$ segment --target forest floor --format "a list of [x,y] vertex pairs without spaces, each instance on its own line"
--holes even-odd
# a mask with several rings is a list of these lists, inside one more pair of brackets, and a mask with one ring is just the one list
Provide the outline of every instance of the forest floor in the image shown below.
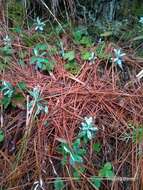
[[135,50],[127,44],[118,41],[117,43],[110,42],[106,37],[101,39],[95,40],[80,29],[71,31],[67,29],[58,35],[53,33],[49,34],[35,32],[34,29],[21,31],[17,29],[6,31],[0,30],[0,73],[1,109],[0,148],[0,190],[25,190],[29,189],[38,190],[48,190],[77,189],[86,190],[90,189],[113,190],[140,190],[143,184],[143,162],[142,158],[143,150],[142,137],[143,139],[143,85],[142,80],[143,72],[143,58],[135,56]]

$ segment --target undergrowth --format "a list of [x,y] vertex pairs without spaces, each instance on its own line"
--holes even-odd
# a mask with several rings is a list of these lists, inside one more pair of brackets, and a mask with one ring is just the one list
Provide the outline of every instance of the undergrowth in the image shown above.
[[[0,155],[1,159],[0,166],[0,186],[2,190],[9,189],[31,189],[35,190],[40,189],[46,190],[53,189],[57,190],[70,189],[141,189],[141,173],[143,126],[143,99],[142,76],[137,77],[143,66],[143,59],[135,56],[138,52],[139,41],[142,40],[143,30],[142,19],[135,25],[138,29],[139,35],[136,34],[134,29],[129,33],[123,30],[125,22],[118,31],[114,30],[114,25],[106,27],[106,32],[99,27],[101,33],[97,32],[97,39],[88,31],[88,27],[65,27],[63,31],[58,25],[47,35],[46,28],[48,26],[46,22],[38,17],[29,29],[8,28],[7,31],[1,30],[0,65],[1,116],[0,141]],[[138,55],[142,55],[141,50]],[[116,37],[117,43],[114,42]]]

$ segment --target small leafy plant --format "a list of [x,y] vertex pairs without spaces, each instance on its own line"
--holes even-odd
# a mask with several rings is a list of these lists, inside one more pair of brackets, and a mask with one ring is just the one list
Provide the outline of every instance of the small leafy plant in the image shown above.
[[112,168],[112,164],[109,162],[108,162],[105,164],[104,165],[99,171],[99,177],[103,177],[110,178],[114,177],[115,173],[114,175],[114,172]]
[[91,61],[95,59],[96,59],[95,53],[94,52],[85,51],[81,53],[83,54],[82,55],[81,58],[85,61]]
[[33,91],[29,91],[29,93],[32,99],[28,104],[28,108],[29,110],[33,110],[34,107],[35,109],[35,116],[36,116],[43,112],[47,114],[48,112],[48,107],[42,104],[41,102],[43,99],[41,97],[41,91],[39,86],[37,86],[33,88]]
[[64,55],[64,59],[70,61],[74,60],[75,58],[75,51],[73,50],[71,51],[65,52]]
[[4,46],[0,48],[0,52],[5,56],[11,56],[13,52],[12,43],[11,38],[7,35],[3,38],[3,42]]
[[64,54],[63,58],[68,61],[67,62],[64,66],[65,68],[65,69],[69,71],[73,74],[77,74],[77,72],[78,72],[80,68],[79,64],[75,61],[75,52],[73,49],[72,51],[64,52]]
[[80,139],[76,139],[71,148],[70,149],[69,145],[64,143],[65,144],[62,144],[63,155],[64,157],[64,162],[65,160],[66,162],[69,155],[69,161],[72,166],[75,166],[75,164],[79,164],[83,163],[83,157],[85,153],[85,150],[81,148],[80,147]]
[[43,21],[38,17],[37,17],[34,24],[35,26],[35,31],[42,32],[43,31],[45,26],[45,22],[41,22]]
[[95,52],[97,57],[100,59],[104,60],[108,60],[111,56],[110,54],[106,53],[105,49],[106,51],[106,43],[103,41],[101,41],[96,48]]
[[12,83],[3,80],[2,83],[1,87],[0,88],[1,93],[2,91],[3,97],[1,101],[1,102],[6,110],[6,108],[7,108],[11,101],[12,97],[14,94],[15,89],[14,88],[11,84]]
[[7,34],[4,39],[3,37],[4,45],[7,46],[11,46],[11,39]]
[[53,70],[54,68],[54,62],[53,62],[46,57],[48,56],[46,51],[48,47],[47,46],[46,44],[39,44],[33,49],[33,54],[35,55],[31,57],[30,64],[35,64],[35,68],[38,69],[42,70],[43,71],[47,71],[49,72]]
[[75,43],[82,45],[86,47],[91,47],[93,44],[91,39],[89,35],[88,36],[87,28],[85,28],[81,27],[83,28],[78,28],[74,31],[73,32],[73,36]]
[[94,126],[93,119],[92,117],[85,117],[84,120],[85,121],[81,123],[81,125],[79,135],[80,138],[84,138],[86,140],[91,140],[98,130],[98,128]]
[[112,58],[113,62],[117,65],[122,69],[123,69],[122,63],[122,59],[124,55],[125,57],[125,53],[123,53],[122,54],[121,49],[114,49],[114,52],[115,58]]

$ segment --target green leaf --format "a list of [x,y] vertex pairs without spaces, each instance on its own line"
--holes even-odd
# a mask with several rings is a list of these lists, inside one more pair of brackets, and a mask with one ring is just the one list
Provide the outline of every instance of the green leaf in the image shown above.
[[64,59],[68,59],[66,60],[71,61],[75,59],[75,51],[69,51],[65,53],[64,54]]
[[91,183],[93,186],[94,187],[98,188],[98,190],[101,186],[101,179],[96,176],[92,176],[90,179]]
[[114,173],[112,170],[112,166],[110,162],[107,162],[103,167],[103,168],[99,170],[99,176],[101,177],[105,177],[109,178],[110,177],[114,177],[115,174]]
[[82,36],[82,31],[80,30],[76,30],[78,31],[73,32],[74,39],[78,42],[79,42]]
[[142,141],[143,137],[143,130],[142,126],[140,127],[134,128],[132,138],[133,139],[133,143],[135,143],[139,142],[140,143]]
[[63,190],[64,186],[63,180],[59,177],[57,177],[54,182],[54,190]]
[[83,36],[81,40],[80,39],[80,44],[82,45],[86,45],[84,46],[88,47],[92,46],[92,42],[90,37],[86,36]]
[[44,71],[48,71],[49,72],[54,70],[55,64],[53,61],[49,61],[44,65],[43,66],[42,70]]
[[107,162],[104,166],[105,171],[106,170],[108,170],[112,169],[112,166],[110,162]]
[[97,153],[99,153],[101,151],[101,147],[102,148],[100,143],[96,143],[94,144],[93,145],[93,150]]
[[74,75],[75,75],[79,72],[80,68],[79,64],[74,61],[70,61],[64,65],[64,68],[70,72]]
[[5,95],[1,101],[1,103],[4,107],[4,109],[8,109],[7,108],[9,105],[11,101],[11,97],[6,96]]
[[77,163],[81,164],[83,162],[83,158],[79,155],[78,156],[78,152],[77,154],[70,154],[70,164],[73,166]]
[[37,63],[37,57],[33,56],[32,55],[30,62],[30,64],[35,64],[36,61]]
[[0,143],[4,141],[5,136],[3,131],[1,129],[0,131]]
[[90,61],[92,58],[92,52],[84,51],[86,52],[82,52],[82,56],[81,56],[83,60],[88,61]]
[[87,35],[87,28],[82,26],[77,28],[76,28],[74,32],[73,30],[73,35],[74,39],[76,42],[80,42],[80,41],[82,37],[82,35]]
[[108,32],[101,33],[100,36],[103,37],[108,37],[112,35],[113,34],[112,31],[106,31]]
[[48,45],[46,44],[37,44],[35,48],[39,50],[40,50],[44,51],[48,49]]
[[22,81],[20,83],[19,81],[17,85],[20,90],[26,90],[27,88],[26,83]]

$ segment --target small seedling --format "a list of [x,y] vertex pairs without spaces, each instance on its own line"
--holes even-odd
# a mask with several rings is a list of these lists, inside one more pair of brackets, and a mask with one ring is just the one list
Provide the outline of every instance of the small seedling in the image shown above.
[[68,144],[63,143],[62,146],[62,151],[64,159],[65,164],[68,156],[69,156],[69,161],[72,166],[75,166],[75,164],[79,164],[83,163],[83,157],[85,154],[85,150],[81,148],[80,147],[80,139],[76,139],[71,148],[70,148]]
[[41,91],[39,86],[37,86],[33,88],[33,91],[29,91],[29,93],[32,99],[29,103],[28,105],[28,109],[30,110],[33,108],[33,104],[35,108],[35,116],[39,115],[42,111],[43,112],[47,114],[48,112],[48,107],[43,105],[41,102],[43,99],[41,97]]
[[2,92],[4,96],[8,96],[9,98],[12,97],[13,93],[14,93],[14,89],[12,85],[11,84],[11,83],[4,81],[2,81],[1,92]]
[[51,61],[47,58],[44,57],[47,56],[47,51],[46,53],[47,48],[48,48],[46,44],[39,44],[33,49],[33,54],[35,55],[31,57],[30,64],[35,64],[35,68],[38,69],[42,70],[43,71],[47,71],[49,72],[53,70],[54,68],[54,62]]
[[110,178],[114,177],[115,173],[114,175],[114,172],[112,168],[112,164],[109,162],[108,162],[105,164],[104,165],[99,171],[99,177],[103,177]]
[[116,65],[118,65],[122,70],[123,68],[122,63],[122,59],[124,55],[125,57],[125,53],[123,53],[122,54],[121,49],[114,49],[114,52],[115,58],[111,58]]
[[14,94],[15,89],[14,88],[11,84],[12,83],[7,82],[2,80],[2,86],[1,84],[0,90],[3,94],[3,98],[2,98],[1,102],[3,105],[5,109],[7,108],[11,101],[12,97]]
[[[4,46],[0,48],[0,52],[5,56],[10,56],[12,55],[13,51],[11,43],[11,39],[7,34],[4,39],[3,37]],[[5,57],[5,59],[9,59],[6,57]]]
[[84,138],[86,140],[91,140],[95,134],[98,130],[98,128],[94,126],[93,119],[92,117],[85,117],[84,120],[85,121],[81,123],[81,125],[79,135],[80,138]]
[[42,22],[40,18],[38,17],[37,17],[34,24],[35,26],[35,31],[42,32],[43,31],[45,26],[45,22]]
[[4,45],[7,46],[11,46],[11,39],[7,34],[4,39],[3,37]]

